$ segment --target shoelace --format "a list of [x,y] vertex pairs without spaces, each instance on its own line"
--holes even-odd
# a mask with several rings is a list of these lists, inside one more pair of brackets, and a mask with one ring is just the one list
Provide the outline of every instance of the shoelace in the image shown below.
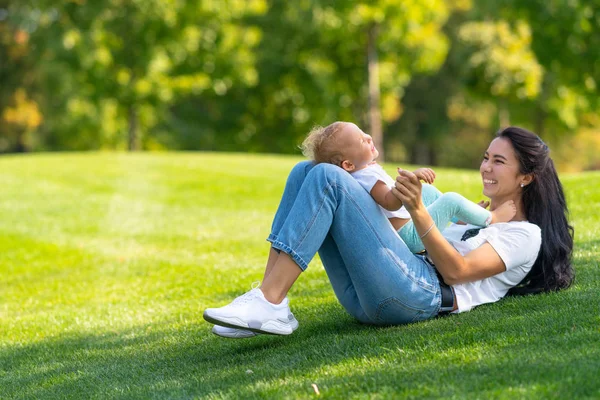
[[247,303],[251,301],[256,297],[258,296],[257,292],[253,290],[256,289],[260,286],[260,281],[257,281],[252,284],[252,290],[236,298],[231,304],[243,304]]

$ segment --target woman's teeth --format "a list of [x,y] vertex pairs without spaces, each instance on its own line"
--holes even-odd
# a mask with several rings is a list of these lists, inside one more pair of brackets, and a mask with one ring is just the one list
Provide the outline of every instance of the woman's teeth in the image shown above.
[[484,179],[483,182],[486,184],[493,184],[497,183],[497,181],[488,179]]

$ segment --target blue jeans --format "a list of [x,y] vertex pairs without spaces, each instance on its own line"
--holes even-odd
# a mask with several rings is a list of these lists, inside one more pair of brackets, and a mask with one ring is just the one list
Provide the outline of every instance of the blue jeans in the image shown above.
[[307,161],[298,164],[291,171],[268,238],[274,248],[289,254],[302,270],[306,269],[314,256],[318,252],[337,298],[343,307],[353,316],[363,323],[376,324],[401,324],[427,319],[437,315],[441,305],[441,294],[438,278],[432,266],[421,256],[413,254],[398,235],[371,196],[345,170],[330,164],[317,164]]

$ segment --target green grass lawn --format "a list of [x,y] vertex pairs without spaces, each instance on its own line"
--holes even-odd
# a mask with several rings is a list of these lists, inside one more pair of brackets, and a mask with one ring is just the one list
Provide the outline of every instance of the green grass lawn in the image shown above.
[[[301,158],[203,153],[130,154],[92,153],[88,154],[48,154],[0,157],[0,398],[48,399],[55,398],[362,398],[600,398],[600,173],[562,175],[577,236],[574,259],[577,276],[574,286],[565,292],[521,298],[512,298],[459,315],[398,327],[369,327],[356,323],[337,303],[318,257],[290,291],[291,306],[301,326],[291,337],[263,336],[247,340],[228,340],[215,337],[201,315],[206,307],[223,305],[250,288],[252,282],[261,279],[268,248],[266,238],[288,171]],[[437,185],[442,191],[455,190],[474,200],[480,200],[480,180],[476,171],[437,169]]]

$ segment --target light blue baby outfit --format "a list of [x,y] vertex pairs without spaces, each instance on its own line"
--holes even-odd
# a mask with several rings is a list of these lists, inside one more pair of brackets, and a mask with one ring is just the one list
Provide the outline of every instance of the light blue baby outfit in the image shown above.
[[[457,193],[452,192],[442,193],[432,185],[422,184],[422,200],[438,229],[442,232],[450,222],[462,221],[474,225],[484,227],[488,226],[491,221],[491,213],[487,210],[474,203]],[[374,186],[378,181],[385,183],[390,189],[394,186],[395,182],[379,164],[374,163],[351,174],[369,194]],[[397,232],[413,253],[418,253],[425,250],[419,234],[411,220]],[[380,207],[387,217],[410,218],[410,216],[403,206],[399,211],[391,212]]]

